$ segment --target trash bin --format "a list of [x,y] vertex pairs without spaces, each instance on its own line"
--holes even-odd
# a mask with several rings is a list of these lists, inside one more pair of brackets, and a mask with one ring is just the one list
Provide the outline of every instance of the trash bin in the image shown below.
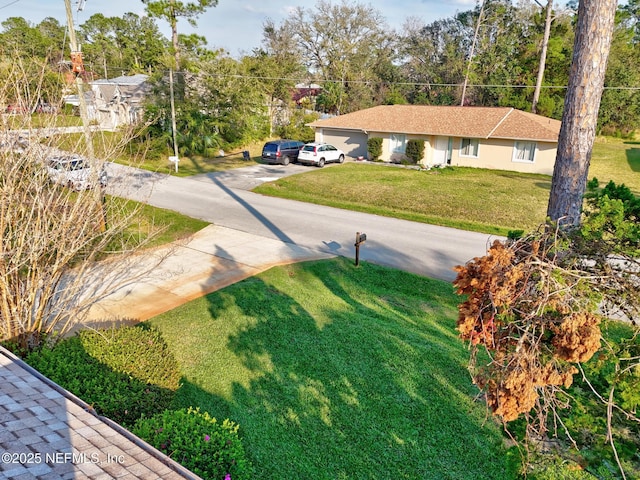
[[243,156],[243,159],[247,161],[251,159],[250,154],[250,152],[245,150],[245,151],[242,152]]

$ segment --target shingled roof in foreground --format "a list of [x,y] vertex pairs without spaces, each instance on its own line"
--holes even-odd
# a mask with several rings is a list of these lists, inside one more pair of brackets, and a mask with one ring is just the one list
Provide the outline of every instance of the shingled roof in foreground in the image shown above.
[[85,403],[36,371],[5,349],[0,346],[0,478],[15,480],[118,479],[154,479],[173,480],[188,479],[198,480],[197,476],[115,423],[98,415]]

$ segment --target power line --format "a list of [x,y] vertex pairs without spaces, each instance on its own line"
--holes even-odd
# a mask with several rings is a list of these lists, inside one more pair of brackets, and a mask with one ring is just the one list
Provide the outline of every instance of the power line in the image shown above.
[[0,5],[0,9],[3,9],[15,4],[19,2],[21,0],[15,0],[5,5],[1,6]]
[[[461,87],[463,83],[442,83],[420,82],[387,82],[379,80],[351,80],[347,81],[331,79],[315,79],[310,82],[308,78],[275,77],[271,76],[261,76],[237,74],[208,73],[204,76],[211,77],[230,78],[254,80],[268,80],[287,81],[306,84],[313,83],[345,83],[368,84],[396,86],[433,87]],[[527,89],[534,89],[535,85],[492,84],[468,84],[467,87],[488,88],[504,88]],[[640,90],[640,86],[605,86],[604,88],[608,90]],[[566,89],[567,85],[542,85],[541,88],[546,89]],[[192,72],[181,72],[184,74],[189,74]]]
[[[312,83],[322,84],[327,83],[345,84],[343,83],[376,85],[435,88],[458,88],[463,86],[462,82],[458,83],[407,82],[409,81],[393,82],[389,82],[378,80],[352,80],[346,81],[335,79],[314,79],[310,80],[306,77],[291,77],[252,75],[240,74],[212,73],[201,73],[196,74],[186,71],[175,72],[186,76],[191,75],[195,76],[200,75],[210,78],[226,78],[244,80],[281,81],[291,82],[297,84],[304,84],[308,85]],[[536,85],[508,84],[468,84],[467,88],[489,88],[534,89]],[[636,91],[640,90],[640,86],[605,86],[604,90],[631,91]],[[547,90],[567,90],[567,85],[542,85],[541,88]],[[109,66],[107,70],[116,72],[122,72],[127,69]]]

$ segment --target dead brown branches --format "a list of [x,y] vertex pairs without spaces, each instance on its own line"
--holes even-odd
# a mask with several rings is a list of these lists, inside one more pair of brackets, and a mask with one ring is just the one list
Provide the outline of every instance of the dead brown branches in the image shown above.
[[[563,423],[557,412],[569,399],[564,390],[571,386],[581,364],[592,358],[602,348],[601,322],[603,307],[616,307],[619,312],[636,312],[638,304],[636,259],[623,254],[609,255],[606,251],[584,247],[584,240],[577,231],[564,232],[545,226],[541,231],[522,239],[504,242],[495,241],[486,255],[457,268],[458,276],[454,283],[459,294],[465,295],[465,299],[459,306],[458,330],[462,339],[469,342],[471,351],[469,368],[474,381],[484,393],[488,407],[506,423],[524,414],[528,421],[528,437],[545,438],[550,428],[555,429]],[[632,392],[628,379],[622,379],[622,372],[630,373],[640,368],[638,359],[628,349],[617,352],[615,381],[626,382],[628,392]],[[616,387],[613,382],[606,393],[597,393],[599,399],[608,406],[609,439],[613,410],[621,411],[629,418],[637,419],[635,412],[618,406],[613,393]],[[613,440],[611,446],[622,471]],[[634,409],[636,399],[626,403]]]

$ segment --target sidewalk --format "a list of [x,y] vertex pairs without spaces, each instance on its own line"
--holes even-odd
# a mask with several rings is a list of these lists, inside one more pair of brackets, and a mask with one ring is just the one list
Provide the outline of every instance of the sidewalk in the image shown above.
[[139,271],[148,273],[141,274],[139,279],[124,286],[91,306],[87,322],[93,326],[100,326],[104,322],[109,324],[115,319],[129,319],[142,321],[275,266],[309,260],[331,258],[332,255],[296,245],[215,225],[210,225],[197,233],[183,244],[175,244],[139,254],[133,263]]

